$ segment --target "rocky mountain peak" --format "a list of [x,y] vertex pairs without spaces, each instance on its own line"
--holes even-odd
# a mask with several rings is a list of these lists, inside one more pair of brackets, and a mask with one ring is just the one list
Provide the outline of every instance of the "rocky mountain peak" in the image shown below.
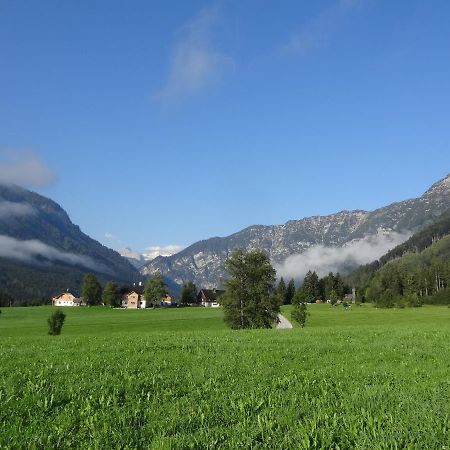
[[450,174],[447,175],[447,176],[434,184],[425,192],[424,196],[445,194],[449,194],[450,192]]
[[158,258],[145,265],[141,270],[141,274],[148,275],[157,271],[179,283],[192,280],[200,287],[217,287],[225,276],[224,263],[234,249],[240,247],[246,249],[262,249],[268,253],[273,263],[280,264],[293,255],[300,255],[314,248],[342,248],[351,243],[379,236],[381,230],[383,234],[395,233],[399,236],[405,236],[424,227],[450,207],[450,175],[434,184],[422,197],[394,203],[371,212],[360,210],[348,211],[344,210],[334,214],[308,217],[298,220],[291,220],[282,225],[263,226],[259,225],[250,226],[228,237],[209,239],[195,243],[176,255]]

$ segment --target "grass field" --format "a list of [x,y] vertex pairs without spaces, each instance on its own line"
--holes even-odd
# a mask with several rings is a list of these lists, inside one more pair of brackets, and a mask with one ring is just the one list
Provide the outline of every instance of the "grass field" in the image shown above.
[[[204,308],[128,311],[93,308],[65,309],[67,317],[61,337],[46,336],[46,320],[53,308],[3,308],[0,320],[0,448],[81,448],[85,449],[136,448],[171,449],[265,448],[276,449],[305,448],[376,449],[393,448],[450,449],[450,309],[443,307],[391,310],[378,310],[367,305],[344,310],[326,305],[311,305],[306,329],[284,330],[229,331],[223,326],[221,310]],[[283,311],[289,317],[289,307]]]

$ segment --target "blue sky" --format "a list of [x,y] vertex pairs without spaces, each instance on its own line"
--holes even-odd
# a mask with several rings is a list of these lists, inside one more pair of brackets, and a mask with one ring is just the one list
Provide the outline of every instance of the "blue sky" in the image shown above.
[[227,235],[252,224],[275,224],[312,215],[332,213],[344,209],[372,209],[399,200],[420,195],[428,186],[450,173],[450,3],[446,1],[333,0],[327,1],[272,0],[167,1],[37,2],[0,1],[0,157],[3,164],[34,162],[34,176],[42,170],[43,180],[19,180],[59,202],[87,234],[114,248],[128,246],[140,251],[149,246],[185,245],[213,236]]

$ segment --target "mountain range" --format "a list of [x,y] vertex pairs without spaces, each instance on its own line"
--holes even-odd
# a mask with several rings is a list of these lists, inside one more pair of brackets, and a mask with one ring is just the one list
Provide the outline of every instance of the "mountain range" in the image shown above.
[[[310,269],[325,273],[330,270],[346,272],[377,259],[416,232],[431,223],[450,207],[450,175],[431,186],[421,197],[398,202],[372,211],[358,210],[288,221],[281,225],[253,225],[227,237],[216,237],[198,242],[171,256],[159,256],[149,262],[128,249],[122,252],[127,258],[101,244],[82,232],[78,226],[72,223],[67,213],[55,202],[41,195],[17,186],[0,184],[0,290],[12,295],[19,301],[43,301],[59,290],[79,290],[85,272],[95,272],[102,282],[112,279],[125,283],[142,280],[158,271],[165,277],[171,291],[176,293],[182,283],[190,280],[195,282],[198,288],[219,287],[226,276],[223,264],[235,248],[264,249],[269,255],[279,274],[301,280],[304,273]],[[138,271],[131,261],[138,265],[144,264]]]
[[372,211],[357,210],[351,211],[342,211],[331,215],[310,217],[299,220],[293,220],[281,225],[254,225],[226,237],[217,237],[197,242],[178,253],[167,257],[160,256],[146,264],[140,269],[141,275],[148,276],[158,271],[180,284],[191,279],[200,287],[218,287],[226,276],[223,264],[235,248],[241,247],[247,250],[259,248],[266,251],[277,268],[279,275],[292,276],[299,279],[308,268],[322,270],[343,270],[347,271],[378,258],[414,233],[432,222],[450,207],[450,175],[449,175],[432,186],[420,197],[394,203]]

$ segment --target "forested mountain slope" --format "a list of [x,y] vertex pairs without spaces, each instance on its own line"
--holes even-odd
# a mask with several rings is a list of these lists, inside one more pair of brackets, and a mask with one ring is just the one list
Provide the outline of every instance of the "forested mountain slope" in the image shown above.
[[11,294],[18,300],[35,300],[47,297],[56,291],[64,289],[78,289],[84,272],[94,272],[102,279],[114,279],[125,282],[136,281],[140,275],[133,266],[116,252],[104,246],[81,231],[79,227],[73,224],[65,211],[55,202],[43,196],[20,187],[0,184],[0,289]]
[[450,298],[448,291],[450,284],[450,210],[442,215],[436,222],[415,234],[409,239],[389,252],[377,261],[361,267],[346,277],[346,282],[357,287],[360,297],[377,302],[381,299],[388,298],[415,296],[417,298],[427,298],[434,297],[428,302],[447,302]]

